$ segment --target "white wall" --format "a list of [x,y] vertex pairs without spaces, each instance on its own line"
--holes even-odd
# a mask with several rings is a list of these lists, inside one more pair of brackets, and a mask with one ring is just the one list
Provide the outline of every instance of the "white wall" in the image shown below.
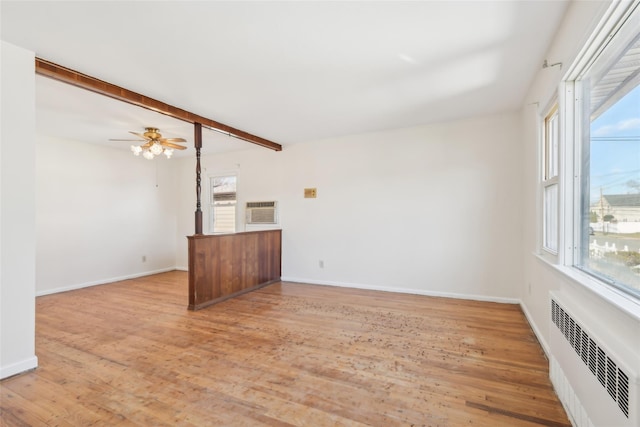
[[[521,247],[521,173],[518,160],[521,156],[519,118],[517,114],[503,114],[462,121],[366,134],[293,145],[278,153],[261,149],[202,158],[203,174],[236,170],[238,174],[239,215],[242,220],[244,201],[273,199],[278,201],[283,235],[283,279],[307,282],[499,300],[518,298],[518,284],[522,281],[521,258],[513,249]],[[181,238],[193,232],[194,196],[185,195],[182,202],[188,204],[180,209],[191,214],[180,219],[178,228]],[[184,182],[193,182],[194,160],[182,160]],[[303,199],[303,188],[317,187],[318,199]],[[178,265],[185,268],[187,261],[186,248],[178,252]],[[318,267],[321,259],[325,268]]]
[[[563,62],[563,68],[556,67],[540,70],[526,98],[521,117],[523,131],[522,136],[525,146],[523,154],[524,238],[522,249],[524,278],[520,292],[524,309],[545,350],[553,357],[558,357],[550,347],[551,328],[555,327],[550,320],[550,291],[558,292],[584,315],[591,332],[603,338],[602,344],[620,354],[639,352],[640,334],[640,323],[637,316],[630,315],[628,310],[621,310],[537,256],[540,234],[538,182],[538,130],[540,115],[557,89],[563,75],[575,59],[606,7],[606,2],[572,2],[560,30],[550,48],[547,57],[550,63]],[[611,404],[606,393],[584,396],[589,393],[581,384],[569,382],[568,386],[577,394],[581,394],[587,402],[591,400]],[[584,407],[587,416],[594,421],[603,407],[599,404]],[[569,407],[575,407],[577,402],[571,398],[562,402]],[[577,418],[573,418],[577,425],[588,425]],[[632,368],[637,371],[638,366]]]
[[35,226],[35,89],[34,54],[4,42],[0,43],[0,106],[1,128],[0,141],[0,379],[37,367],[37,360],[35,353],[35,249],[36,245]]
[[37,273],[36,288],[38,295],[55,292],[173,269],[175,265],[176,241],[176,206],[174,202],[176,187],[171,161],[161,158],[151,161],[133,156],[130,152],[76,141],[66,141],[38,135],[37,142],[37,216]]

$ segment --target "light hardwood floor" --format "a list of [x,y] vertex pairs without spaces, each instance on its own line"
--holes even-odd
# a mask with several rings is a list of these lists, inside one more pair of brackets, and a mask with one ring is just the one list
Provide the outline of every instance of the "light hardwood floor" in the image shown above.
[[36,350],[40,366],[37,370],[0,382],[2,426],[130,426],[451,426],[571,426],[549,383],[546,358],[518,306],[281,282],[197,312],[187,311],[187,272],[173,272],[37,298]]

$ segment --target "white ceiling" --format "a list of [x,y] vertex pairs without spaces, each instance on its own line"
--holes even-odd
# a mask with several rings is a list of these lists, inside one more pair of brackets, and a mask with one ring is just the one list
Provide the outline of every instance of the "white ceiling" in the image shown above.
[[[284,145],[337,136],[444,121],[519,109],[532,79],[541,66],[547,48],[566,9],[568,1],[223,1],[41,1],[1,1],[1,40],[35,51],[36,56]],[[107,143],[108,138],[127,138],[129,130],[142,132],[145,126],[159,127],[165,137],[186,137],[192,146],[194,128],[189,124],[39,76],[36,83],[38,132],[90,142]],[[208,152],[243,149],[256,146],[207,130],[204,145]]]

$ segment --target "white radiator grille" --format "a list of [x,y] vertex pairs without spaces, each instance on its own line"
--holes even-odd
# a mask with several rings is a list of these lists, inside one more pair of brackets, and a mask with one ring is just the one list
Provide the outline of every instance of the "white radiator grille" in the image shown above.
[[553,299],[551,313],[552,321],[557,327],[578,355],[577,361],[581,360],[588,368],[611,398],[615,401],[626,418],[630,417],[629,394],[629,375],[621,368],[614,361],[603,347],[593,339],[586,330]]

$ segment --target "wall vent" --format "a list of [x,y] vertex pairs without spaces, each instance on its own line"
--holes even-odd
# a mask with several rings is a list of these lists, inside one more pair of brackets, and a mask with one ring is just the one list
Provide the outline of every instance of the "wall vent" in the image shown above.
[[629,374],[622,369],[612,358],[605,348],[592,337],[562,306],[552,299],[551,304],[551,312],[552,320],[566,340],[574,350],[577,356],[575,361],[583,363],[597,380],[602,388],[616,404],[626,418],[630,418],[629,391]]
[[277,201],[266,201],[264,202],[247,202],[246,207],[246,224],[277,224]]

